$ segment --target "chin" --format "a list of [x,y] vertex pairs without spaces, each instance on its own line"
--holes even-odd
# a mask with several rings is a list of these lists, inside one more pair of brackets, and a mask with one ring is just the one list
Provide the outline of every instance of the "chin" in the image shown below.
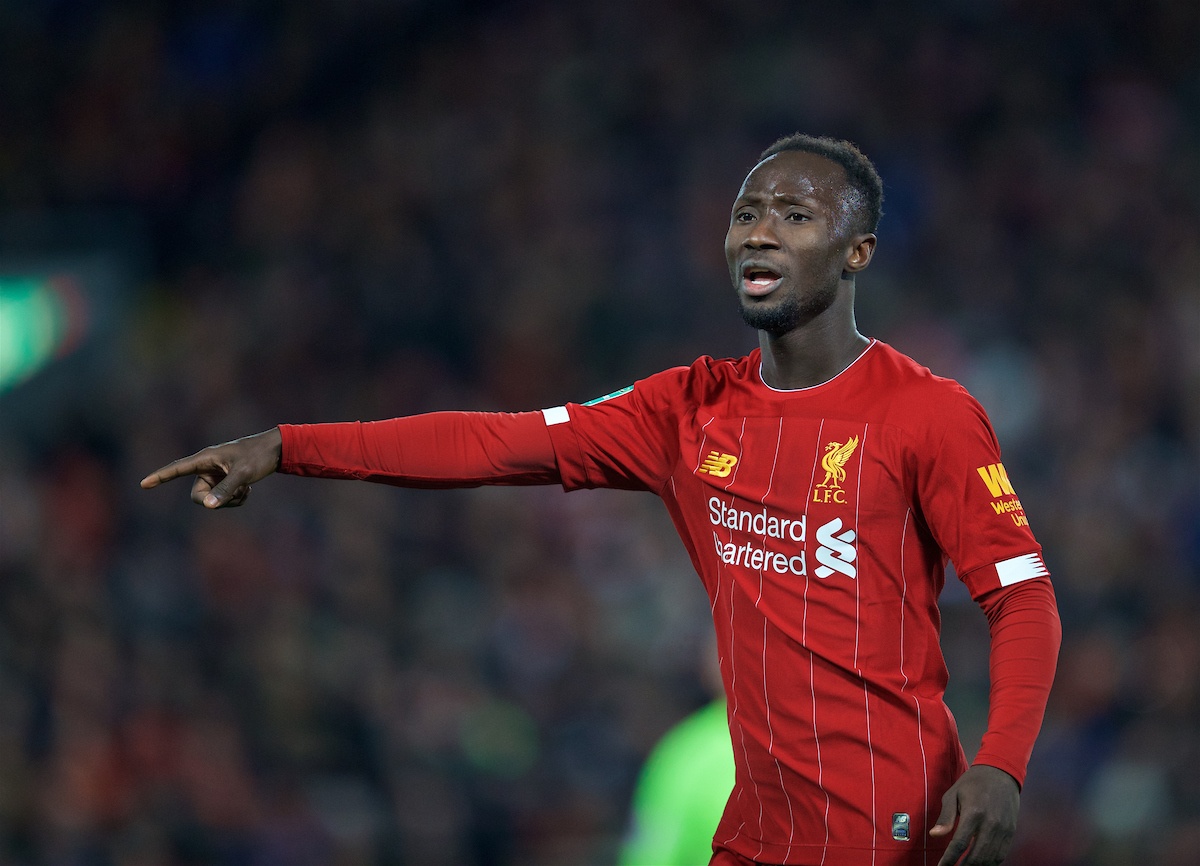
[[796,304],[780,303],[764,303],[760,302],[749,305],[743,300],[740,310],[744,322],[753,328],[775,334],[781,334],[791,330],[803,323],[805,318],[803,309]]
[[790,294],[782,295],[777,292],[759,299],[752,300],[745,297],[741,298],[741,314],[744,321],[752,327],[776,335],[791,331],[818,317],[832,306],[838,293],[834,290],[823,291],[803,299]]

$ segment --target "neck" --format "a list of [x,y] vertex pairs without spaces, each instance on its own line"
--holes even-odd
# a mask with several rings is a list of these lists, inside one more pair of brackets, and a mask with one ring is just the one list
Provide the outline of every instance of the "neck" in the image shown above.
[[772,388],[787,390],[811,387],[829,381],[843,371],[860,356],[870,344],[870,340],[858,332],[851,303],[836,303],[821,315],[783,334],[773,334],[763,331],[758,332],[762,355],[762,375],[765,383]]

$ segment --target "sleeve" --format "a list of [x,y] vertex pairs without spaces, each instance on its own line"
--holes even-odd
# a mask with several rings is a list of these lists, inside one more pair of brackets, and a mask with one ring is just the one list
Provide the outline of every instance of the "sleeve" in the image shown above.
[[1050,577],[1025,513],[1001,461],[998,441],[982,407],[957,385],[934,414],[936,427],[920,450],[917,490],[920,507],[932,534],[988,618],[990,635],[990,686],[988,727],[975,762],[1001,768],[1022,784],[1033,745],[1041,725],[1056,666],[1062,633]]
[[571,403],[543,411],[564,488],[568,490],[597,487],[661,492],[670,478],[679,450],[678,422],[686,397],[689,368],[679,367],[649,377],[606,397],[583,404]]
[[302,425],[280,425],[282,440],[281,472],[294,475],[374,481],[408,487],[441,488],[493,485],[529,485],[557,483],[560,479],[543,413],[440,412],[381,421]]
[[983,408],[958,385],[946,398],[940,399],[929,415],[937,420],[915,450],[917,465],[917,497],[922,515],[939,547],[951,559],[959,576],[977,601],[988,591],[1049,575],[1022,505],[1001,462],[999,444]]
[[991,591],[979,600],[988,619],[991,641],[989,661],[990,687],[988,726],[974,763],[994,766],[1007,772],[1023,785],[1027,766],[1043,717],[1056,666],[1061,640],[1061,626],[1052,587],[1048,580],[1034,580]]

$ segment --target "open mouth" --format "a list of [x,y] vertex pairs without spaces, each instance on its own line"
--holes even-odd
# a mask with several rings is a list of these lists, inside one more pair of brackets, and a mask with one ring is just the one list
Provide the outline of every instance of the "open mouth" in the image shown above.
[[750,265],[743,269],[742,288],[745,294],[758,297],[766,295],[773,291],[777,288],[782,278],[781,274],[768,268]]

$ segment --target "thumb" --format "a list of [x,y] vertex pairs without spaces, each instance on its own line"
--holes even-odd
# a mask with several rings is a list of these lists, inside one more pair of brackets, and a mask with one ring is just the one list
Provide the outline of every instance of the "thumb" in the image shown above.
[[227,503],[235,494],[243,482],[240,478],[231,474],[225,476],[220,482],[213,486],[210,492],[203,498],[203,505],[208,508],[217,508]]
[[930,836],[942,836],[950,834],[954,827],[958,814],[958,803],[956,793],[951,789],[943,799],[943,807],[935,825],[929,830]]

